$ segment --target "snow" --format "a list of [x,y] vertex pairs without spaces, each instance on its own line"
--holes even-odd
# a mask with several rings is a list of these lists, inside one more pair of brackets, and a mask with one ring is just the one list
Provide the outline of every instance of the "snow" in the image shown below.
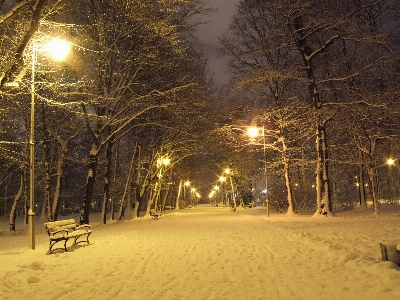
[[[238,210],[233,213],[229,208],[201,205],[190,209],[170,210],[158,220],[153,220],[149,217],[130,221],[124,220],[100,226],[98,214],[90,216],[93,233],[90,237],[91,245],[77,245],[69,252],[46,255],[49,240],[43,226],[44,222],[37,219],[36,228],[43,231],[36,235],[36,250],[28,249],[28,235],[7,235],[7,220],[1,219],[0,254],[0,299],[69,299],[174,299],[307,299],[392,299],[400,299],[400,268],[391,261],[383,262],[379,243],[385,243],[391,247],[400,247],[400,206],[382,206],[381,215],[375,217],[371,211],[346,211],[337,213],[338,217],[311,217],[312,214],[289,217],[283,214],[271,213],[268,219],[264,206]],[[17,228],[28,228],[21,224],[17,224]]]

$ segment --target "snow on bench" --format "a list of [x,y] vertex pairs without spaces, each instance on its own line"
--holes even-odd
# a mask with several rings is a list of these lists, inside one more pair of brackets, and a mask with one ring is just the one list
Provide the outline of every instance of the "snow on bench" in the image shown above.
[[[49,246],[49,253],[52,253],[53,251],[63,249],[67,253],[67,241],[70,239],[74,239],[74,244],[85,243],[90,244],[89,239],[90,234],[92,233],[91,226],[87,224],[79,225],[78,227],[74,219],[65,220],[52,222],[43,223],[45,227],[50,239]],[[53,249],[54,245],[64,240],[64,247],[54,248]],[[78,241],[79,238],[85,236],[87,239]]]
[[150,211],[150,215],[152,218],[152,219],[156,220],[154,219],[159,219],[160,216],[161,218],[162,213],[158,212],[157,213],[155,209],[151,209]]

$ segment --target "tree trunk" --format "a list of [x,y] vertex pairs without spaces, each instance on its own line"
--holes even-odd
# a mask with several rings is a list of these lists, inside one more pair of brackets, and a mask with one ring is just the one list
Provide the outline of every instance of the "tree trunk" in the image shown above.
[[140,208],[142,201],[140,193],[141,170],[141,147],[142,146],[138,145],[137,164],[136,180],[135,195],[134,193],[135,199],[135,205],[134,210],[132,215],[132,219],[139,218]]
[[103,195],[103,199],[101,209],[101,214],[102,224],[106,224],[107,211],[107,207],[108,199],[110,199],[110,186],[111,174],[112,154],[112,150],[113,144],[112,142],[108,142],[106,152],[106,169],[104,179]]
[[90,209],[95,181],[96,177],[96,172],[98,164],[99,146],[99,141],[95,140],[92,144],[92,146],[89,157],[88,171],[86,183],[85,188],[85,192],[84,199],[81,206],[80,217],[80,224],[89,224],[89,219]]
[[150,214],[150,210],[154,203],[154,207],[157,211],[156,204],[157,206],[157,200],[160,194],[159,182],[158,181],[155,185],[154,189],[151,190],[148,203],[146,212],[146,216],[148,216]]
[[167,189],[163,191],[165,192],[163,194],[162,191],[162,183],[160,186],[160,195],[162,195],[161,203],[160,204],[161,208],[160,209],[163,213],[166,202],[166,201],[168,197],[170,189],[170,185],[168,183],[171,177],[173,168],[171,168],[173,167],[169,168],[168,172],[166,171],[164,176],[167,178]]
[[329,159],[328,154],[328,148],[326,136],[326,131],[325,124],[324,122],[322,126],[321,124],[321,148],[322,152],[321,152],[323,164],[322,165],[323,184],[322,205],[327,208],[326,209],[326,214],[329,216],[333,216],[332,208],[331,189],[329,176],[328,163]]
[[9,220],[9,230],[11,231],[15,231],[16,229],[15,223],[16,219],[16,210],[18,202],[21,198],[24,190],[25,181],[24,180],[25,173],[24,175],[25,170],[24,163],[20,168],[20,184],[18,192],[15,197],[14,200],[13,204],[11,208]]
[[290,181],[289,166],[289,159],[287,155],[287,146],[285,142],[285,140],[283,136],[282,136],[277,139],[281,142],[282,146],[282,162],[284,166],[284,172],[285,180],[287,195],[288,206],[287,215],[292,215],[294,214],[293,203],[292,193]]
[[[130,189],[132,176],[133,175],[135,158],[136,154],[137,144],[135,145],[135,149],[133,152],[131,160],[129,165],[129,169],[125,185],[124,192],[121,199],[120,204],[119,210],[118,221],[121,220],[121,219],[123,215],[123,208],[125,204],[125,200],[129,189]],[[130,203],[127,203],[127,205],[130,205]]]
[[359,149],[358,148],[359,158],[360,161],[358,165],[359,173],[359,196],[360,204],[359,208],[362,209],[366,209],[367,207],[365,193],[365,188],[364,171],[363,157],[363,152]]
[[58,217],[59,203],[61,191],[61,184],[63,173],[63,169],[64,161],[67,149],[67,144],[66,142],[62,144],[61,145],[61,152],[57,160],[56,179],[56,184],[54,194],[52,212],[53,217],[54,221],[57,221]]
[[307,186],[307,180],[305,168],[306,160],[305,154],[304,147],[301,148],[302,157],[301,164],[302,184],[303,200],[304,203],[307,203],[307,195],[309,190],[309,186]]
[[179,209],[179,201],[182,189],[182,185],[184,184],[183,181],[183,179],[180,179],[178,191],[177,197],[175,203],[175,209]]
[[51,189],[51,158],[50,137],[48,133],[44,109],[42,109],[42,113],[43,135],[44,140],[43,143],[45,160],[44,167],[45,165],[44,191],[44,198],[43,200],[45,204],[43,207],[45,210],[44,212],[42,208],[41,218],[39,219],[43,220],[42,216],[46,216],[47,220],[51,222],[55,220],[54,219],[52,212]]
[[114,162],[113,175],[113,179],[111,188],[110,193],[110,199],[109,197],[110,203],[110,220],[114,220],[115,218],[115,194],[116,182],[116,178],[118,173],[119,165],[119,140],[118,140],[116,148],[116,152]]
[[230,182],[232,193],[233,209],[235,210],[237,206],[235,196],[235,190],[234,185],[233,183],[232,178],[233,177],[229,176]]
[[327,145],[325,131],[325,124],[318,121],[316,139],[317,157],[316,180],[317,202],[317,209],[314,215],[333,216],[332,209],[332,205],[330,187],[329,179],[328,174],[328,158]]
[[368,173],[370,181],[370,187],[373,200],[374,210],[374,215],[379,215],[379,208],[377,191],[377,187],[376,176],[373,165],[370,162],[368,165]]

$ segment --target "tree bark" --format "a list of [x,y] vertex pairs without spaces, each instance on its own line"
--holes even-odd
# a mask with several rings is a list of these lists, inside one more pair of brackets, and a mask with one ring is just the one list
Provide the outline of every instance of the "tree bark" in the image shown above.
[[22,164],[20,168],[20,176],[19,174],[20,179],[20,183],[18,192],[15,197],[14,200],[13,204],[10,211],[9,224],[9,230],[11,231],[15,231],[16,229],[15,223],[16,219],[16,210],[18,202],[21,198],[23,193],[24,187],[24,178],[25,174],[24,173],[26,168],[24,167],[25,163]]
[[282,148],[282,162],[284,166],[285,185],[286,185],[287,196],[288,206],[287,215],[292,215],[294,214],[293,203],[292,192],[290,180],[289,167],[289,159],[287,153],[287,146],[285,140],[286,139],[282,136],[277,139],[281,142]]
[[112,157],[112,153],[113,141],[112,143],[111,141],[107,143],[106,156],[106,170],[104,178],[103,197],[101,212],[102,224],[106,224],[107,212],[107,207],[108,199],[110,199],[110,189],[111,171]]
[[365,193],[365,186],[364,171],[363,156],[363,152],[359,149],[358,148],[359,158],[359,162],[358,166],[359,172],[359,182],[358,180],[359,186],[359,208],[362,209],[366,209],[367,207]]
[[183,184],[183,179],[180,179],[178,191],[177,197],[175,203],[175,209],[179,209],[179,201],[182,189],[182,187],[184,183]]
[[89,157],[88,170],[87,178],[85,188],[85,192],[84,199],[81,206],[80,217],[80,224],[89,224],[89,219],[90,209],[92,198],[98,163],[99,147],[99,142],[96,138],[92,144],[92,146]]
[[[130,189],[131,183],[134,167],[135,158],[136,154],[137,145],[136,143],[129,166],[129,169],[127,178],[125,184],[124,192],[121,199],[120,204],[119,210],[118,221],[121,220],[121,219],[123,215],[123,209],[126,201],[125,201],[127,197],[128,191]],[[127,203],[127,205],[130,205],[130,203]]]

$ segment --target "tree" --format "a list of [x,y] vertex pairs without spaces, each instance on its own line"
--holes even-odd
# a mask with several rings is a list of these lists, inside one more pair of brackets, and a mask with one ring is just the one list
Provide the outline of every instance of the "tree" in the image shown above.
[[[345,107],[360,100],[353,97],[359,90],[357,83],[370,76],[374,77],[374,70],[390,57],[395,60],[396,50],[384,36],[384,24],[390,24],[396,14],[395,4],[390,1],[359,1],[352,3],[341,1],[333,3],[329,1],[287,1],[271,1],[245,0],[240,2],[236,16],[228,33],[222,40],[225,51],[232,57],[232,66],[240,86],[245,86],[247,91],[263,93],[267,101],[262,104],[269,107],[278,96],[282,97],[281,106],[293,106],[293,100],[300,100],[309,105],[315,121],[316,159],[316,175],[317,207],[315,215],[332,215],[331,183],[329,168],[329,145],[328,140],[329,124],[335,124],[335,118],[340,118],[337,107]],[[371,31],[371,25],[380,24],[377,31]],[[372,17],[360,20],[359,15],[367,15]],[[374,99],[365,101],[372,104]]]

